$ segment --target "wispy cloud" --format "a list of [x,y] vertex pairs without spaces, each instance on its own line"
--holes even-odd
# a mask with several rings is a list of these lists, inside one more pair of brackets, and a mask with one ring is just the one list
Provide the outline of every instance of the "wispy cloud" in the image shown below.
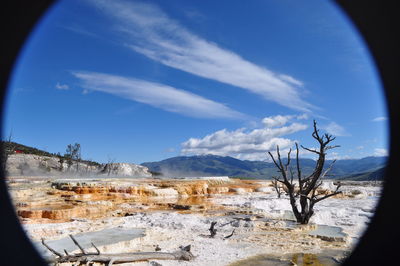
[[66,84],[60,84],[58,81],[57,84],[55,86],[56,89],[61,90],[68,90],[71,88]]
[[187,17],[193,21],[197,22],[201,22],[207,19],[205,15],[195,8],[194,7],[188,8],[186,6],[186,8],[182,10],[183,14]]
[[184,154],[194,154],[198,155],[205,154],[210,154],[224,156],[231,156],[239,159],[254,160],[268,160],[267,151],[274,151],[278,144],[283,153],[284,152],[294,145],[294,140],[282,137],[306,129],[307,125],[295,122],[286,126],[276,127],[269,127],[267,126],[249,131],[244,128],[242,128],[232,131],[223,129],[210,134],[202,138],[191,138],[183,143],[181,153]]
[[96,34],[80,26],[76,25],[68,25],[64,26],[60,26],[63,28],[72,32],[76,33],[90,37],[94,37],[98,38],[99,36]]
[[377,117],[371,120],[374,122],[386,121],[388,118],[386,117],[380,116],[382,117]]
[[334,122],[330,122],[328,125],[322,126],[320,127],[325,130],[330,134],[334,135],[335,136],[350,136],[350,135],[345,129],[345,128]]
[[233,110],[223,104],[210,100],[198,95],[166,85],[142,80],[101,73],[91,72],[73,72],[72,74],[77,78],[81,80],[81,86],[86,90],[98,91],[115,95],[124,98],[150,105],[154,107],[188,116],[200,118],[218,118],[241,119],[247,117],[243,114]]
[[125,36],[126,46],[143,55],[165,65],[202,77],[238,87],[261,96],[266,99],[295,110],[307,112],[314,107],[300,97],[300,88],[304,83],[286,74],[276,73],[262,66],[257,65],[226,49],[220,47],[215,43],[206,40],[189,31],[176,21],[172,19],[157,6],[143,2],[137,2],[94,0],[87,0],[113,19],[114,28]]
[[22,93],[29,92],[33,92],[34,90],[33,88],[21,87],[17,87],[13,89],[13,92],[16,93]]
[[280,76],[278,77],[282,80],[297,86],[302,87],[304,86],[303,82],[300,81],[288,75],[283,74],[279,75]]

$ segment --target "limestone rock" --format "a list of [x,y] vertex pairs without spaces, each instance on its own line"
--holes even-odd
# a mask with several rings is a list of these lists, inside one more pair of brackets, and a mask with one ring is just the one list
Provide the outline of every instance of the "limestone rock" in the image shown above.
[[163,189],[157,188],[159,189],[154,189],[150,192],[152,192],[152,196],[169,197],[178,197],[178,193],[175,189],[171,188],[161,188]]
[[110,176],[115,176],[122,177],[126,176],[131,177],[150,177],[152,176],[147,167],[130,163],[112,163],[104,165],[102,172],[104,174]]
[[256,188],[255,191],[255,192],[259,192],[270,193],[274,191],[274,188],[270,187],[258,187],[260,188]]
[[346,242],[347,238],[347,234],[342,231],[344,230],[340,227],[323,225],[318,225],[318,227],[314,230],[310,232],[309,233],[310,236],[313,236],[329,242],[335,241],[342,242]]
[[229,188],[227,187],[208,187],[207,191],[209,195],[210,194],[220,194],[229,192]]
[[230,187],[229,192],[233,192],[237,194],[244,194],[249,192],[253,192],[253,189],[249,188],[238,187],[236,188],[231,188]]
[[13,154],[8,157],[6,168],[8,175],[12,176],[25,175],[76,175],[80,176],[89,175],[100,175],[114,177],[150,177],[152,176],[147,167],[130,163],[121,163],[105,164],[99,165],[73,161],[72,165],[69,167],[66,162],[61,163],[58,157],[41,156],[30,154]]

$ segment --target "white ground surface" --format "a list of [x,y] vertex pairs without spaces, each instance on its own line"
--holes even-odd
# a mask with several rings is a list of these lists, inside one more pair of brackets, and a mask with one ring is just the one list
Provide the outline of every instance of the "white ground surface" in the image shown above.
[[[253,221],[240,221],[233,226],[217,227],[218,233],[214,239],[203,236],[209,234],[208,229],[212,220],[218,221],[218,226],[233,220],[231,218],[218,216],[208,217],[198,214],[180,214],[176,212],[153,212],[149,213],[139,213],[126,217],[118,217],[101,220],[91,221],[83,219],[68,223],[50,224],[24,224],[25,230],[33,239],[38,240],[42,237],[50,240],[65,237],[69,234],[92,231],[116,227],[123,229],[146,228],[146,236],[116,245],[101,248],[105,252],[153,251],[156,244],[163,250],[167,252],[176,250],[180,246],[192,245],[192,253],[196,256],[194,260],[189,262],[179,261],[157,261],[164,266],[173,265],[194,265],[198,266],[209,265],[227,265],[232,262],[258,254],[273,252],[286,252],[282,250],[276,249],[267,250],[262,246],[256,243],[242,242],[238,238],[241,233],[252,232]],[[344,232],[351,236],[350,244],[355,244],[364,231],[378,201],[381,187],[361,186],[343,186],[343,192],[348,193],[357,190],[355,198],[330,198],[320,202],[315,207],[315,215],[311,218],[311,223],[343,227]],[[259,213],[271,218],[283,218],[291,210],[288,199],[283,197],[279,200],[273,192],[269,194],[261,192],[257,193],[215,197],[214,202],[222,205],[239,207],[245,209],[253,209],[253,213]],[[234,227],[237,231],[232,238],[224,240],[223,236],[229,235]],[[146,262],[123,265],[152,265]],[[317,252],[318,247],[314,247]]]

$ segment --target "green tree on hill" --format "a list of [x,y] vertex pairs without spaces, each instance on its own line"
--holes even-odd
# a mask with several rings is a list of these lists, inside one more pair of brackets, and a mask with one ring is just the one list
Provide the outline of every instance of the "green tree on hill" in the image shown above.
[[67,147],[66,152],[64,155],[64,156],[66,159],[68,166],[68,170],[72,165],[74,160],[75,161],[77,162],[76,169],[77,173],[79,170],[79,164],[81,160],[81,147],[79,143],[74,143],[76,144],[68,144]]

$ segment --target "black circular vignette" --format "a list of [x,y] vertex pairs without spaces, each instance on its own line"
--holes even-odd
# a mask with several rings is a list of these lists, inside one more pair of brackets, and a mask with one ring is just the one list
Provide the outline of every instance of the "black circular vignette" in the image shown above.
[[[364,38],[376,63],[386,95],[388,112],[390,116],[390,155],[384,183],[384,190],[375,213],[367,230],[349,258],[345,261],[344,265],[384,265],[387,260],[392,266],[397,260],[397,248],[400,237],[400,232],[398,224],[397,204],[400,193],[399,188],[400,168],[398,164],[399,160],[399,129],[395,123],[399,121],[400,91],[400,77],[398,73],[400,69],[400,41],[396,38],[399,32],[399,18],[395,0],[391,1],[337,0],[337,4],[347,13]],[[50,0],[39,0],[31,1],[15,0],[6,2],[2,8],[2,29],[1,84],[1,102],[3,108],[6,90],[11,73],[19,52],[33,27],[43,14],[54,2]],[[5,175],[1,172],[0,191],[1,217],[0,222],[0,265],[46,265],[25,234],[14,211],[5,181]],[[1,107],[1,119],[3,110]]]
[[[17,61],[19,53],[33,28],[40,18],[53,2],[49,0],[21,1],[23,0],[10,0],[3,3],[1,9],[1,19],[2,17],[1,30],[2,43],[1,52],[1,91],[1,107],[0,116],[3,120],[4,102],[6,94],[9,80],[12,74],[14,63]],[[0,265],[8,266],[17,265],[47,265],[41,257],[36,251],[21,226],[12,205],[5,181],[5,173],[1,172],[0,189],[0,204],[1,208],[0,229]],[[4,156],[1,151],[0,156]],[[1,130],[3,124],[1,122]]]
[[[387,102],[387,108],[390,118],[389,125],[390,139],[389,146],[390,150],[388,163],[385,175],[383,192],[374,215],[365,233],[349,258],[345,261],[344,265],[395,265],[398,260],[397,255],[400,235],[399,224],[399,216],[396,210],[398,206],[400,193],[399,188],[400,167],[399,166],[399,138],[400,134],[398,125],[399,117],[400,95],[399,91],[400,79],[399,71],[400,69],[400,41],[397,36],[400,31],[398,11],[397,6],[395,1],[355,1],[337,0],[338,5],[344,10],[351,19],[363,37],[373,57],[380,76]],[[389,264],[385,264],[386,260]]]

